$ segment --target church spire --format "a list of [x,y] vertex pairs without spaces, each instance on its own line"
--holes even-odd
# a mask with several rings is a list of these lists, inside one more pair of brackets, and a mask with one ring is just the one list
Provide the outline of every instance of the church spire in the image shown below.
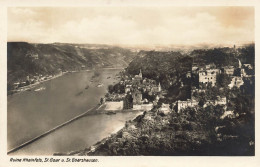
[[142,72],[140,68],[139,78],[140,76],[142,79]]

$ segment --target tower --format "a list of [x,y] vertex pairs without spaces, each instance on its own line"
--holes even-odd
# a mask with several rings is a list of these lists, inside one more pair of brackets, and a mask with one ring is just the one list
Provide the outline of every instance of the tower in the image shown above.
[[140,68],[139,78],[140,76],[142,79],[142,73]]
[[161,88],[160,81],[158,87],[158,92],[161,92]]
[[234,45],[233,50],[233,51],[234,56],[238,56],[236,55],[238,54],[236,45]]

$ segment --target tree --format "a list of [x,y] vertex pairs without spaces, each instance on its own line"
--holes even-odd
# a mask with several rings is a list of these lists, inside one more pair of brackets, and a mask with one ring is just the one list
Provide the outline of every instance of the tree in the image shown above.
[[100,98],[100,104],[103,104],[104,102],[104,98]]
[[112,85],[108,85],[108,91],[111,95],[114,91],[114,86]]
[[231,79],[227,74],[221,73],[222,74],[218,74],[216,80],[218,81],[216,83],[218,87],[224,87],[222,88],[228,87],[229,83],[230,85]]
[[30,85],[30,81],[28,79],[26,82],[26,85]]

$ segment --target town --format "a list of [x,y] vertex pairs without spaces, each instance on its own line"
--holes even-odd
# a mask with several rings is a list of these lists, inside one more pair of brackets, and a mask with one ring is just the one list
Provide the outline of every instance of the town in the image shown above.
[[[225,89],[220,85],[223,85],[222,81],[226,83],[226,79],[228,82],[227,86],[229,89],[236,88],[241,89],[243,92],[248,91],[247,88],[253,85],[254,79],[254,70],[252,64],[242,64],[238,58],[237,61],[238,67],[230,66],[225,66],[217,69],[214,63],[203,66],[199,66],[196,64],[192,64],[191,71],[186,72],[186,77],[180,82],[181,86],[180,87],[187,85],[191,90],[190,96],[185,100],[178,100],[173,103],[160,103],[159,113],[167,114],[170,112],[180,112],[189,107],[193,108],[196,107],[206,107],[210,105],[216,106],[217,105],[221,106],[225,111],[224,116],[234,117],[234,112],[227,107],[229,102],[227,98],[224,94]],[[167,90],[162,89],[160,82],[158,83],[154,80],[143,77],[141,68],[139,74],[133,76],[128,74],[124,71],[120,73],[121,81],[115,85],[110,85],[108,88],[108,92],[104,98],[101,98],[100,103],[110,106],[115,106],[111,108],[106,110],[139,110],[148,111],[158,106],[158,101],[167,101],[164,95],[167,95]],[[210,96],[214,96],[207,99],[201,99],[208,94],[213,89],[216,91]]]
[[[21,79],[17,82],[15,82],[10,86],[8,88],[8,95],[10,95],[17,92],[27,91],[31,91],[34,87],[43,82],[50,81],[48,80],[54,79],[68,73],[79,72],[77,71],[63,71],[60,69],[58,69],[58,72],[54,74],[44,74],[28,75],[24,78],[26,79]],[[34,90],[37,91],[38,91],[38,89]]]

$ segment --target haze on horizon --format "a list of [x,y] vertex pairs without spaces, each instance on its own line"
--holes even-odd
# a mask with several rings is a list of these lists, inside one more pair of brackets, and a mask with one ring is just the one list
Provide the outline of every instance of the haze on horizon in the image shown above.
[[161,7],[136,7],[132,6],[122,7],[115,7],[18,7],[8,7],[8,41],[21,41],[33,43],[52,43],[56,42],[67,43],[83,43],[98,44],[121,45],[140,45],[144,46],[161,45],[173,45],[222,44],[230,45],[248,43],[254,42],[254,7]]

